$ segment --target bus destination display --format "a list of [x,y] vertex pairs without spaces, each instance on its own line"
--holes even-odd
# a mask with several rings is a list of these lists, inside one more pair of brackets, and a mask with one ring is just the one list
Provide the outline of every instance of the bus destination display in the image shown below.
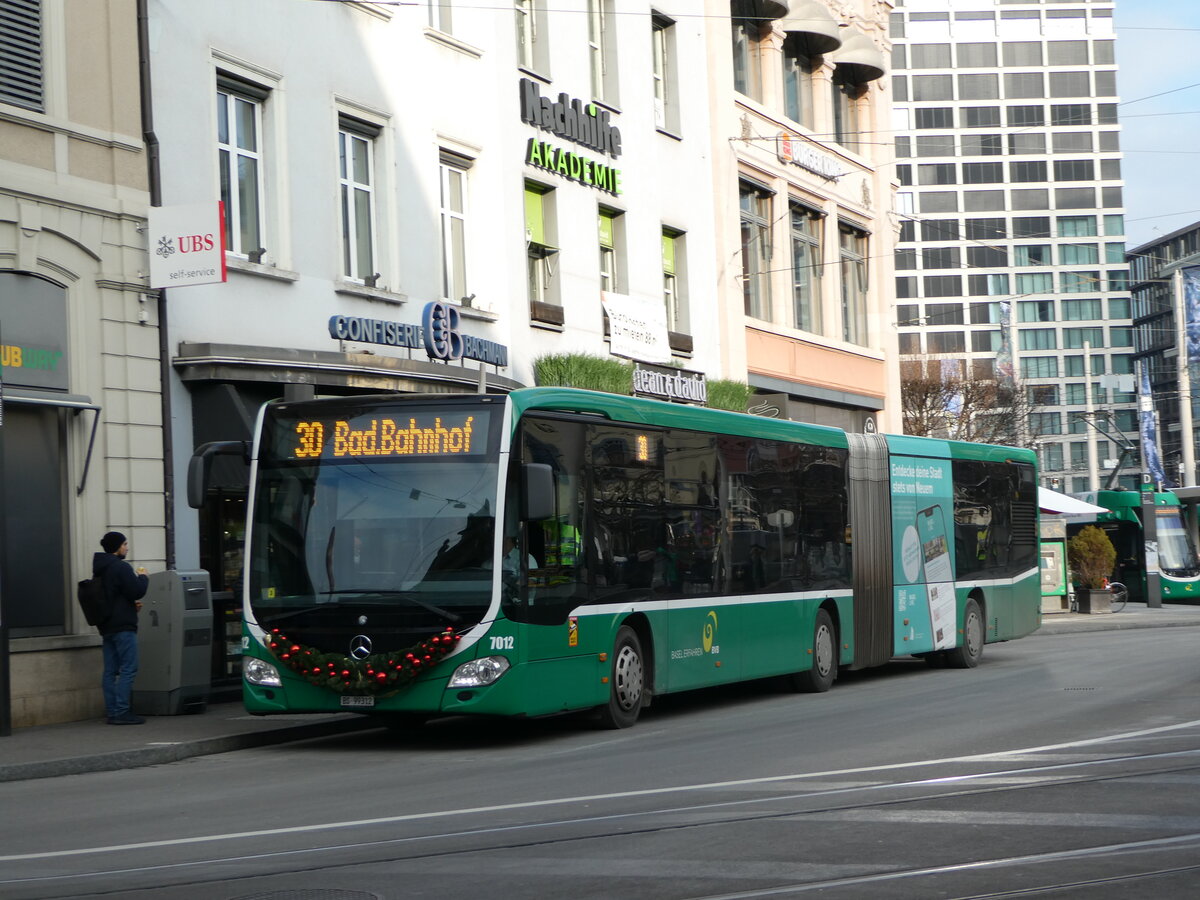
[[472,411],[459,413],[427,413],[390,415],[378,412],[356,417],[300,420],[291,423],[281,422],[281,456],[286,459],[423,458],[458,457],[480,454],[486,450],[489,414]]

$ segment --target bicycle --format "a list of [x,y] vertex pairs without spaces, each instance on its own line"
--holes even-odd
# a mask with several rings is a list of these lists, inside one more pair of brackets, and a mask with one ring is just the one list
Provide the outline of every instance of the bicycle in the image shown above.
[[1109,584],[1109,589],[1111,594],[1110,607],[1111,612],[1118,612],[1124,609],[1128,600],[1128,589],[1123,583],[1117,582],[1113,582]]

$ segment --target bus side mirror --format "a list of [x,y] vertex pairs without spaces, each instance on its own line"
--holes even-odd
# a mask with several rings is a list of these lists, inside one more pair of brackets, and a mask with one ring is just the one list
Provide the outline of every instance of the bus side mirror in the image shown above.
[[522,502],[522,515],[525,521],[537,521],[552,517],[555,513],[556,490],[552,467],[548,464],[536,463],[524,463],[521,470]]
[[207,492],[212,457],[216,455],[241,455],[248,466],[250,451],[247,441],[220,441],[204,443],[195,450],[189,462],[187,476],[187,499],[190,507],[198,509],[203,506]]

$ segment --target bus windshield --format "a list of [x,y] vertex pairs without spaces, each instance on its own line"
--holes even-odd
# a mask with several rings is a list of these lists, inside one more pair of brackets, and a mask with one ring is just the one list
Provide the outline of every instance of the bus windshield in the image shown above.
[[[249,604],[257,623],[268,630],[278,627],[290,637],[319,648],[343,651],[346,638],[369,624],[373,630],[384,626],[398,648],[451,627],[459,631],[480,621],[489,606],[498,467],[487,448],[487,415],[474,415],[474,425],[483,425],[469,454],[429,452],[401,455],[385,452],[361,438],[358,453],[311,442],[315,421],[290,419],[269,423],[260,460],[252,517]],[[365,424],[349,416],[324,422],[326,438],[342,425],[345,432],[383,431],[379,423],[394,421],[375,409]],[[428,416],[410,418],[407,409],[394,420],[417,424]],[[463,420],[462,414],[435,421]]]
[[1200,574],[1200,563],[1186,531],[1178,507],[1158,507],[1156,511],[1156,530],[1159,552],[1159,564],[1162,571],[1170,575],[1190,576]]

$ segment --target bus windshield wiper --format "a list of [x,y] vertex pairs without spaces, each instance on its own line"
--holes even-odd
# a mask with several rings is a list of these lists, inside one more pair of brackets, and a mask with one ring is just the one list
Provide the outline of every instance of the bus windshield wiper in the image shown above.
[[441,617],[452,623],[462,622],[462,617],[454,613],[419,599],[410,591],[403,591],[383,589],[338,589],[334,591],[326,592],[326,595],[335,594],[378,595],[376,596],[401,599],[420,607]]

